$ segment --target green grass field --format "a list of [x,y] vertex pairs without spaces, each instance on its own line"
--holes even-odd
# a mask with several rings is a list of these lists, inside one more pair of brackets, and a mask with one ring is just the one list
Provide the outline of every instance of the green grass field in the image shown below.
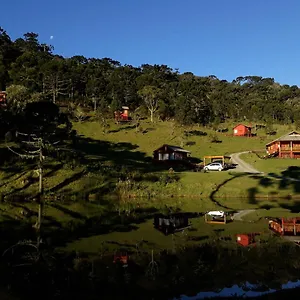
[[[188,236],[201,239],[201,237],[215,238],[217,235],[232,236],[242,230],[246,232],[256,231],[265,232],[267,228],[263,216],[277,216],[296,215],[300,210],[300,205],[295,196],[300,195],[300,188],[297,181],[285,181],[285,176],[297,177],[297,170],[289,168],[300,166],[299,160],[260,159],[254,154],[245,155],[241,157],[259,170],[267,173],[268,177],[245,174],[240,174],[229,171],[209,173],[186,171],[173,174],[178,179],[167,182],[169,174],[167,170],[158,170],[151,165],[151,157],[154,150],[164,144],[179,145],[190,151],[192,157],[202,160],[204,155],[226,155],[236,152],[252,150],[264,150],[266,143],[291,130],[288,126],[276,126],[277,136],[266,137],[263,131],[253,138],[230,136],[232,124],[225,125],[229,128],[229,134],[215,133],[211,128],[175,126],[173,122],[158,122],[154,124],[144,120],[138,133],[133,125],[111,125],[108,132],[104,133],[100,124],[96,122],[73,123],[79,137],[77,147],[83,154],[89,166],[81,165],[70,167],[48,160],[44,172],[44,187],[48,200],[45,212],[45,226],[51,228],[68,228],[71,223],[80,226],[93,217],[110,218],[112,213],[116,217],[118,211],[129,210],[134,213],[137,208],[148,209],[164,212],[170,208],[174,211],[193,212],[203,212],[216,209],[235,210],[255,208],[260,210],[245,217],[247,222],[235,222],[222,226],[205,224],[202,218],[192,220],[193,231],[188,231]],[[121,232],[117,229],[105,234],[94,234],[89,237],[83,236],[67,245],[68,250],[73,249],[95,253],[105,247],[112,249],[121,245],[132,247],[144,240],[149,241],[142,246],[146,248],[174,248],[174,241],[153,230],[152,222],[150,219],[134,225],[135,228]],[[12,166],[4,165],[0,173],[0,195],[5,196],[12,196],[16,194],[34,195],[38,190],[37,174],[34,170],[35,165],[28,165],[26,170],[21,164]],[[15,219],[35,224],[38,204],[27,202],[22,204],[12,203],[0,203],[1,221]],[[68,204],[53,200],[52,195],[69,195]],[[197,130],[207,133],[201,136],[185,136],[184,131]],[[178,235],[178,244],[183,238],[186,243],[195,243],[187,237]],[[80,195],[90,194],[84,201],[78,202]],[[31,217],[23,215],[24,208],[31,211]],[[106,195],[119,195],[124,197],[113,197],[103,200]],[[211,142],[214,136],[221,142],[217,143]]]

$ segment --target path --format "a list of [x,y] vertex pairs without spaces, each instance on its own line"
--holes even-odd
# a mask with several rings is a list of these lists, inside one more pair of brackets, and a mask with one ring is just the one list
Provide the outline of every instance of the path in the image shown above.
[[246,210],[242,210],[234,214],[232,218],[234,219],[232,220],[243,221],[243,217],[250,213],[255,211],[255,209],[244,209]]
[[240,158],[240,155],[243,154],[249,153],[252,151],[243,151],[245,152],[234,153],[230,155],[232,163],[237,165],[235,169],[234,169],[231,171],[238,172],[248,173],[257,174],[261,174],[263,173],[257,170]]

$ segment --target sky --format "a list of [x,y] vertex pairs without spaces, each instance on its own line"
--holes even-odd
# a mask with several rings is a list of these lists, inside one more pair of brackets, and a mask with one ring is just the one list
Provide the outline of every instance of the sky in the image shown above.
[[98,58],[109,57],[122,63],[137,66],[144,64],[164,64],[174,69],[178,69],[180,73],[191,72],[199,76],[214,75],[221,79],[231,81],[239,76],[254,75],[273,78],[281,84],[300,85],[300,0],[294,0],[100,0],[10,0],[1,2],[1,12],[0,24],[14,41],[28,31],[38,33],[40,42],[53,45],[56,53],[68,57],[79,55]]

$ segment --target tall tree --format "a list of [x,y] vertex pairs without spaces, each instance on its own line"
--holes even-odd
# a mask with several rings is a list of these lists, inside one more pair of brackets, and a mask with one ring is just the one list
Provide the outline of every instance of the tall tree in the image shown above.
[[149,111],[150,113],[150,119],[152,123],[154,121],[153,117],[155,112],[157,111],[159,102],[159,98],[161,91],[159,88],[152,86],[145,86],[144,88],[138,91],[138,95],[143,99],[145,105]]

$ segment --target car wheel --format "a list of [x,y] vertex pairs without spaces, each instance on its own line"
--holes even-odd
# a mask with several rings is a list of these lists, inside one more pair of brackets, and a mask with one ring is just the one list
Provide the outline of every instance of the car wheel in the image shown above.
[[219,168],[218,171],[222,171],[222,168]]
[[208,171],[208,168],[206,167],[205,166],[204,171]]

